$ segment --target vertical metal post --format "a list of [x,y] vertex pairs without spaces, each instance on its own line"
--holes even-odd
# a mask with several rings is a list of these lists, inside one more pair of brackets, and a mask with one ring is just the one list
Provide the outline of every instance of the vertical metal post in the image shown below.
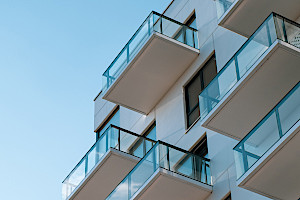
[[195,45],[195,34],[194,30],[192,31],[193,35],[192,33],[193,37],[193,47],[196,48]]
[[129,54],[130,56],[129,49],[129,44],[128,42],[126,50],[127,52],[127,63],[129,63]]
[[271,36],[270,32],[270,28],[268,23],[266,23],[267,34],[269,46],[273,45],[272,44]]
[[160,24],[161,34],[163,34],[163,30],[162,21],[162,15],[160,18]]
[[248,169],[248,163],[247,156],[245,152],[244,144],[243,143],[241,147],[243,160],[244,168],[245,173]]
[[167,160],[168,170],[172,170],[170,168],[170,160],[169,151],[169,147],[167,146],[166,145],[167,149]]
[[87,175],[88,171],[88,155],[87,153],[85,160],[85,177]]
[[107,80],[107,89],[109,87],[110,83],[109,84],[110,80],[109,82],[110,77],[109,74],[109,68],[106,73],[107,75],[106,74]]
[[118,129],[118,148],[120,149],[117,149],[121,151],[120,138],[120,129]]
[[[108,138],[110,134],[108,132],[106,135],[106,150],[107,152],[109,147],[108,146]],[[108,131],[111,131],[111,129],[110,127]],[[104,132],[104,134],[105,134],[105,133]]]
[[275,108],[275,112],[277,124],[278,128],[279,136],[281,139],[283,136],[281,124],[280,116],[279,115],[278,108]]
[[282,27],[284,36],[285,42],[288,42],[288,37],[287,36],[286,29],[285,25],[284,18],[282,18]]
[[[150,29],[151,29],[150,25],[150,21],[151,17],[149,17],[148,21],[147,19],[148,23],[148,33],[149,37],[151,33]],[[153,18],[153,15],[152,16]]]
[[235,67],[236,69],[237,81],[241,80],[240,79],[240,75],[238,62],[236,54],[234,57]]

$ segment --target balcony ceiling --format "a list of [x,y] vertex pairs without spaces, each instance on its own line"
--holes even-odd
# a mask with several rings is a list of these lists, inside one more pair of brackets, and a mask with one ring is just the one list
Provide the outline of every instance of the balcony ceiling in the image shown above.
[[299,146],[300,142],[300,123],[298,120],[298,123],[292,127],[290,131],[255,164],[250,168],[248,172],[241,177],[238,181],[238,185],[251,191],[259,193],[273,199],[292,200],[297,200],[300,196],[300,181],[300,175],[299,171],[300,167],[300,150]]
[[103,96],[103,98],[107,100],[147,115],[150,112],[176,81],[191,64],[199,54],[199,50],[196,49],[170,38],[158,33],[154,33],[118,78],[114,82]]
[[294,21],[296,21],[300,16],[300,4],[299,0],[237,0],[231,8],[223,15],[219,21],[219,25],[220,25],[226,28],[244,36],[249,37],[272,12],[274,12]]
[[168,199],[177,200],[182,200],[187,198],[187,196],[189,200],[204,200],[210,195],[212,191],[212,187],[203,183],[185,177],[163,169],[158,169],[157,173],[152,176],[148,182],[146,182],[144,187],[140,189],[137,193],[131,200],[154,200],[152,199],[159,200],[164,200]]
[[203,119],[202,124],[205,127],[230,137],[240,140],[246,136],[259,122],[300,80],[300,69],[299,65],[300,61],[300,50],[297,48],[281,41],[274,43],[256,62],[253,66],[235,86],[224,97],[210,113],[210,114]]
[[97,165],[86,178],[70,196],[67,200],[94,200],[105,199],[110,193],[122,180],[133,168],[138,162],[140,160],[136,157],[114,149],[110,149],[102,158]]

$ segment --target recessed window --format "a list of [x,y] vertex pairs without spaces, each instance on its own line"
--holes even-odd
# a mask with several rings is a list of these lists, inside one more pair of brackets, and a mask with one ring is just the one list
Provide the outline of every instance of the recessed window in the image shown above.
[[201,138],[201,141],[193,148],[191,152],[202,157],[207,158],[208,158],[208,151],[207,142],[207,138],[206,134],[202,140]]
[[193,15],[189,18],[185,24],[190,27],[195,28],[193,29],[197,29],[196,22],[196,16],[194,12]]
[[[147,152],[152,148],[153,144],[152,142],[142,139],[138,139],[132,146],[129,151],[129,153],[138,157],[143,157],[146,153]],[[156,125],[154,122],[147,130],[143,135],[143,136],[155,141],[156,139]]]
[[230,193],[224,200],[232,200],[231,195]]
[[215,56],[214,54],[206,63],[203,67],[191,80],[185,87],[185,97],[186,109],[187,123],[187,127],[189,127],[198,119],[200,115],[199,100],[199,95],[203,90],[213,79],[216,75],[217,74],[217,70]]
[[205,160],[200,158],[208,158],[207,138],[206,136],[190,151],[194,154],[199,156],[201,157],[196,157],[186,156],[179,162],[178,163],[175,168],[177,172],[182,173],[201,181],[206,183],[211,184],[210,175],[210,169],[208,164]]
[[120,117],[119,106],[118,106],[109,117],[104,123],[98,130],[96,133],[96,140],[100,139],[99,138],[106,130],[111,124],[116,126],[120,126]]
[[[190,34],[191,32],[187,30],[183,27],[184,28],[181,28],[175,36],[174,38],[178,41],[183,42],[181,43],[186,43],[193,44],[194,38],[193,34]],[[197,29],[196,24],[196,17],[195,13],[187,20],[188,21],[184,24],[195,29]]]

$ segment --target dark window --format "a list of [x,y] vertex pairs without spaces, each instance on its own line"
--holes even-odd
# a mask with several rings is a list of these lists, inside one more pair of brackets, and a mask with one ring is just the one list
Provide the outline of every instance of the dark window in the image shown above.
[[118,106],[109,117],[104,123],[98,130],[96,133],[96,140],[100,139],[99,138],[111,124],[116,125],[114,126],[119,126],[120,124],[120,119],[119,106]]
[[[175,168],[176,171],[184,174],[206,183],[211,184],[210,175],[210,171],[208,163],[206,162],[202,159],[200,158],[206,158],[208,157],[207,138],[206,136],[190,151],[194,154],[200,156],[200,157],[185,156],[177,165]],[[194,169],[187,172],[186,170],[188,169]]]
[[195,12],[187,21],[185,24],[188,26],[193,27],[191,28],[197,29],[196,22],[196,17]]
[[[145,153],[149,151],[153,144],[153,143],[150,142],[142,139],[140,139],[135,142],[135,143],[131,148],[129,151],[129,153],[138,157],[142,157],[146,154]],[[156,125],[154,122],[143,135],[143,136],[153,140],[156,140]]]
[[231,199],[231,194],[230,194],[223,200],[231,200],[232,198]]
[[207,158],[208,158],[208,154],[207,141],[207,137],[205,134],[205,137],[193,148],[192,153],[193,153],[202,157]]
[[214,54],[207,62],[204,66],[192,79],[185,87],[185,97],[186,105],[187,123],[187,127],[190,127],[196,120],[200,115],[199,102],[199,95],[202,91],[213,79],[216,75],[217,74],[217,70],[215,56]]
[[[195,43],[193,42],[194,38],[193,39],[193,34],[189,34],[191,33],[184,28],[181,28],[175,36],[174,39],[175,39],[183,43],[188,44],[186,43],[191,44]],[[188,21],[184,24],[191,27],[197,29],[196,24],[196,18],[195,13],[187,20]]]

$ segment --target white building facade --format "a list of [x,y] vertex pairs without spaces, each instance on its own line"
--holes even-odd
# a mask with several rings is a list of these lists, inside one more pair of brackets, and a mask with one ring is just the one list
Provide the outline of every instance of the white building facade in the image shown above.
[[63,199],[85,200],[114,199],[153,199],[230,200],[264,200],[268,199],[295,200],[300,199],[300,121],[300,4],[299,0],[173,0],[162,15],[153,11],[104,73],[102,90],[95,100],[94,128],[97,135],[97,141],[63,182]]

